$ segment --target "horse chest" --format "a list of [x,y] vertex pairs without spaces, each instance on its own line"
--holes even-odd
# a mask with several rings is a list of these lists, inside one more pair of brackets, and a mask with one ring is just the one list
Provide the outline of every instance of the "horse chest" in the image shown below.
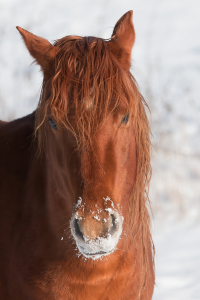
[[[106,277],[105,275],[101,278],[96,276],[90,277],[86,269],[85,276],[77,271],[75,276],[72,278],[67,278],[65,274],[60,273],[55,275],[55,277],[50,284],[47,279],[45,290],[50,292],[48,295],[48,299],[62,300],[101,300],[125,300],[131,299],[135,300],[138,299],[139,291],[139,280],[130,274],[120,276],[120,274]],[[45,297],[40,299],[46,299],[47,296],[43,296]]]

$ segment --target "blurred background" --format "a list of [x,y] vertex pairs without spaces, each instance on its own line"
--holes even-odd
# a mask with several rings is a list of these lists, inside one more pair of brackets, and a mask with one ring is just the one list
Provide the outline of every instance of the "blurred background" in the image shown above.
[[138,83],[141,91],[151,110],[149,117],[151,123],[153,148],[152,155],[153,175],[150,188],[150,198],[152,205],[152,229],[156,250],[156,285],[153,300],[200,300],[200,33],[200,0],[125,0],[121,1],[107,0],[75,0],[71,1],[55,0],[0,0],[0,120],[12,120],[30,113],[36,108],[39,97],[42,79],[39,67],[32,64],[33,60],[26,49],[15,26],[20,26],[38,35],[46,38],[51,42],[66,35],[92,35],[109,39],[116,21],[127,11],[132,9],[134,13],[133,20],[136,32],[136,40],[132,55],[132,72]]

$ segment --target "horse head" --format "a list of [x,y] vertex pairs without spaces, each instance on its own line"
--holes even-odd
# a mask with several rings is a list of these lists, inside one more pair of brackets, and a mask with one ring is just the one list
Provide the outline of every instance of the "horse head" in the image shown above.
[[[138,223],[137,215],[140,208],[139,200],[142,196],[134,191],[136,184],[142,182],[140,175],[143,171],[147,174],[149,161],[144,159],[144,165],[138,167],[138,159],[142,160],[144,151],[148,151],[150,143],[146,136],[146,142],[140,142],[143,132],[148,132],[148,123],[139,92],[135,81],[129,70],[131,63],[131,52],[135,39],[135,33],[132,21],[132,11],[128,11],[116,24],[111,38],[107,40],[91,37],[67,36],[57,41],[52,45],[48,41],[21,28],[17,27],[30,53],[41,67],[44,75],[43,87],[40,102],[36,112],[36,122],[35,129],[40,151],[44,148],[48,158],[49,165],[47,177],[51,183],[52,192],[49,198],[53,198],[50,207],[52,215],[55,208],[56,196],[62,198],[62,210],[66,212],[68,225],[79,251],[84,257],[99,258],[110,254],[120,247],[120,237],[124,246],[126,238],[124,233],[131,231],[124,226],[128,223]],[[134,200],[135,221],[130,220],[130,210],[133,214],[133,204]],[[57,224],[57,228],[60,220],[51,221]],[[139,123],[143,118],[143,125]]]

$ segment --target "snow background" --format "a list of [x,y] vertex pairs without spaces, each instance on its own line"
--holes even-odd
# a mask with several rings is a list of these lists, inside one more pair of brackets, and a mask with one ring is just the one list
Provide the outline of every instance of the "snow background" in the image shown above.
[[150,196],[153,212],[153,233],[156,250],[156,285],[153,300],[200,300],[200,148],[200,14],[200,0],[125,0],[121,1],[107,0],[76,0],[72,1],[54,0],[0,0],[0,120],[10,120],[31,113],[37,106],[41,86],[42,76],[39,71],[39,67],[31,64],[33,60],[26,49],[15,26],[20,26],[51,41],[67,35],[92,35],[106,38],[110,37],[114,26],[117,21],[126,11],[133,9],[134,13],[133,19],[136,32],[136,41],[132,55],[133,60],[132,71],[151,110],[152,137],[153,149],[152,158],[153,176],[150,189]]

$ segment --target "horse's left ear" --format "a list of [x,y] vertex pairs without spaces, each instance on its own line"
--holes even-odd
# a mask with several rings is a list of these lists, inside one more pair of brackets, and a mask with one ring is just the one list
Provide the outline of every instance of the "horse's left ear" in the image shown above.
[[16,28],[20,33],[24,41],[29,52],[41,67],[45,75],[49,74],[50,76],[54,68],[53,64],[56,54],[57,50],[55,46],[53,46],[50,42],[43,38],[37,36],[22,28],[18,26]]
[[111,51],[120,63],[125,70],[129,70],[131,63],[131,51],[135,41],[135,32],[132,20],[133,12],[134,11],[130,10],[121,17],[115,25],[111,39],[108,44]]

